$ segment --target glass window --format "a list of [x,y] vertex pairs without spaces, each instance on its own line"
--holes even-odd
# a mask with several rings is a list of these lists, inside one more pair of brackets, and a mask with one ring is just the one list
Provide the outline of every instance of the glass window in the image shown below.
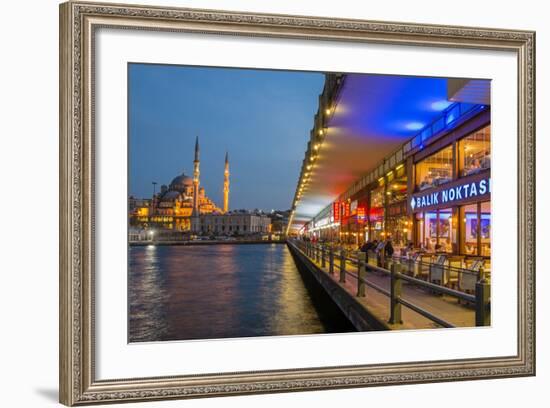
[[395,177],[392,181],[388,183],[388,203],[391,204],[405,200],[407,195],[407,175],[403,175],[400,177]]
[[449,146],[426,158],[417,164],[416,165],[416,182],[419,190],[424,190],[428,188],[438,186],[452,180],[453,153],[452,145]]
[[423,248],[424,246],[425,239],[424,234],[424,212],[420,212],[415,214],[416,224],[415,234],[416,246],[419,247]]
[[371,191],[370,204],[371,209],[382,208],[384,207],[384,187],[382,186]]
[[480,204],[481,208],[480,217],[480,230],[479,230],[481,245],[481,255],[489,257],[491,256],[491,207],[490,202],[484,202]]
[[371,239],[375,239],[378,240],[383,239],[383,233],[384,227],[383,223],[384,219],[384,187],[383,185],[371,191],[370,200],[370,206],[369,217],[371,233]]
[[412,223],[408,216],[402,216],[398,217],[392,217],[387,219],[387,223],[386,227],[387,233],[387,238],[391,238],[394,249],[400,249],[405,247],[412,239],[412,233],[411,229]]
[[452,210],[450,209],[443,209],[439,211],[439,221],[438,238],[438,242],[435,248],[436,252],[442,251],[447,252],[452,252]]
[[462,139],[459,144],[461,176],[466,176],[474,174],[491,167],[491,159],[490,155],[491,151],[490,134],[490,125]]
[[437,213],[438,212],[434,211],[424,213],[424,239],[423,246],[426,250],[431,252],[435,251],[435,246],[437,243]]
[[421,238],[421,247],[430,252],[453,252],[452,243],[453,240],[452,209],[442,209],[440,210],[429,211],[423,213],[423,219],[419,219],[418,215],[416,216],[419,221],[419,233],[418,237]]
[[489,270],[490,266],[491,246],[491,207],[490,202],[484,202],[482,203],[474,204],[461,207],[462,228],[461,253],[465,255],[481,256],[486,257],[484,264],[485,269]]
[[466,255],[478,255],[478,216],[477,212],[478,204],[473,204],[471,205],[463,206],[461,209],[462,214],[461,214],[463,226],[462,231],[463,231],[462,246],[462,252]]

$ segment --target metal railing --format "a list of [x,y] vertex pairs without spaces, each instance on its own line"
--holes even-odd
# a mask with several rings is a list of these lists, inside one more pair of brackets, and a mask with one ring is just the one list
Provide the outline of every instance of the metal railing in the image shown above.
[[[475,292],[476,283],[483,279],[490,281],[490,272],[482,267],[476,270],[470,269],[463,267],[464,261],[464,257],[441,255],[421,254],[415,258],[413,257],[395,255],[390,257],[385,257],[382,261],[383,265],[390,267],[394,263],[399,265],[401,272],[410,276],[433,283],[444,286],[454,288],[462,292],[471,293]],[[369,263],[378,262],[380,261],[375,254],[369,256]]]
[[[366,297],[366,286],[373,289],[389,298],[390,316],[388,324],[402,324],[402,305],[440,326],[451,328],[457,326],[452,323],[424,308],[404,298],[402,288],[404,282],[428,290],[435,295],[445,295],[475,306],[475,326],[490,326],[490,283],[482,273],[464,269],[456,272],[472,278],[475,276],[475,283],[472,294],[443,285],[444,280],[425,280],[409,273],[409,265],[405,263],[398,257],[392,257],[388,269],[370,263],[366,253],[360,252],[353,252],[336,246],[319,244],[298,240],[289,240],[289,243],[298,249],[306,256],[324,269],[328,265],[328,274],[334,276],[337,268],[339,283],[346,283],[346,279],[350,277],[357,280],[357,290],[355,296],[360,297]],[[390,278],[390,291],[367,279],[368,272],[380,274]],[[429,269],[435,265],[427,264]],[[350,268],[356,269],[356,273],[352,272]]]

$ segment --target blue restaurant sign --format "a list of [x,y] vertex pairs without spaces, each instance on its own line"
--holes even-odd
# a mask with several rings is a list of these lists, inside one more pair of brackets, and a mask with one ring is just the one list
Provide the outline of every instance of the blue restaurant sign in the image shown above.
[[489,174],[482,177],[475,176],[467,179],[462,179],[422,192],[414,194],[409,201],[409,206],[412,212],[416,212],[436,208],[442,208],[483,199],[489,199],[491,188],[491,182]]

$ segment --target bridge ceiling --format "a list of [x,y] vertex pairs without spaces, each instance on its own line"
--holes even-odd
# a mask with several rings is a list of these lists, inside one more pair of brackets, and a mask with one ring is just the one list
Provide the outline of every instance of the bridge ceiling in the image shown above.
[[447,100],[447,78],[432,78],[355,74],[348,74],[345,78],[333,111],[328,122],[327,135],[318,152],[318,156],[312,169],[308,185],[296,207],[292,228],[299,228],[313,217],[345,191],[361,176],[372,170],[404,143],[418,133],[420,129],[434,120],[452,103]]

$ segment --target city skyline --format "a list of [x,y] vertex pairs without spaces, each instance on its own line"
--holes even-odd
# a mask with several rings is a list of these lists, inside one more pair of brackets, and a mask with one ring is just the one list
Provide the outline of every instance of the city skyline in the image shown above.
[[216,204],[222,207],[225,155],[228,151],[230,159],[231,187],[228,209],[255,208],[266,210],[290,208],[303,154],[303,147],[308,138],[324,79],[323,73],[313,73],[225,68],[212,68],[162,65],[130,64],[128,69],[129,79],[129,195],[139,198],[150,198],[154,192],[152,182],[157,182],[156,191],[164,184],[168,185],[173,178],[183,172],[188,176],[192,176],[195,137],[199,137],[201,149],[201,185]]

